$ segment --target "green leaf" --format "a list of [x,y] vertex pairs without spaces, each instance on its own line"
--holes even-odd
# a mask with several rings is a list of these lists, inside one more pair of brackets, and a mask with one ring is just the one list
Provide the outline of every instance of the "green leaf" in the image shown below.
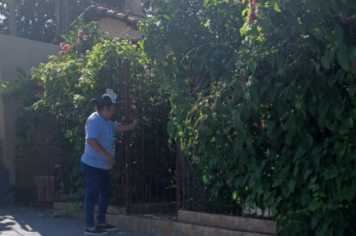
[[337,24],[335,27],[334,34],[335,32],[335,42],[340,45],[341,44],[343,43],[344,37],[344,33],[341,27]]
[[356,93],[356,84],[353,83],[349,85],[348,88],[349,93],[351,97],[354,97]]
[[171,17],[167,15],[163,15],[164,19],[165,19],[169,21],[171,21]]
[[293,161],[295,162],[305,154],[305,149],[303,147],[299,147],[297,151],[294,156]]
[[337,53],[337,58],[340,65],[345,71],[348,71],[350,69],[349,56],[349,50],[347,46],[348,45],[342,44]]
[[275,2],[274,5],[274,10],[277,12],[281,12],[281,10],[277,2]]
[[325,118],[326,115],[329,109],[329,105],[326,101],[324,103],[320,104],[319,104],[318,108],[318,112],[321,117],[321,118]]
[[247,13],[249,10],[250,9],[245,9],[242,11],[242,15],[240,16],[244,17]]
[[276,121],[274,120],[270,120],[270,119],[265,123],[267,123],[267,127],[270,133],[271,132],[272,133],[275,127],[276,123]]
[[318,217],[314,216],[312,219],[311,224],[311,228],[314,229],[316,229],[314,228],[318,225],[319,221]]
[[340,119],[344,111],[345,107],[345,103],[343,101],[342,103],[334,107],[334,113],[336,118],[339,119]]
[[204,27],[209,28],[210,28],[210,21],[206,21],[208,22],[204,23]]
[[288,146],[290,146],[292,144],[296,134],[296,130],[294,129],[289,129],[287,133],[287,136],[285,141]]
[[248,25],[246,22],[240,29],[240,35],[242,36],[246,35]]
[[255,73],[257,65],[255,61],[253,60],[251,61],[250,61],[249,65],[249,69],[253,75]]
[[282,181],[283,180],[277,180],[273,183],[272,188],[279,187],[281,185]]
[[289,185],[289,189],[291,193],[294,193],[296,183],[292,178],[289,182],[288,187]]
[[315,64],[315,69],[317,73],[320,71],[320,67],[321,67],[320,63],[315,63],[314,66]]
[[354,126],[354,119],[352,117],[348,117],[346,123],[348,127],[349,128],[353,128]]
[[305,169],[303,176],[304,180],[308,180],[307,179],[309,176],[313,171],[309,169],[307,169],[306,171]]
[[325,57],[324,55],[321,59],[322,64],[325,69],[330,69],[330,66],[334,56],[332,51],[328,49],[325,52]]
[[174,130],[175,132],[175,127],[173,122],[170,120],[169,122],[168,120],[167,127],[167,131],[169,135],[173,136]]
[[[346,188],[345,186],[343,193],[344,191],[344,195],[345,197],[349,202],[353,200],[356,194],[356,189],[353,187],[347,186]],[[350,185],[353,186],[355,185]]]

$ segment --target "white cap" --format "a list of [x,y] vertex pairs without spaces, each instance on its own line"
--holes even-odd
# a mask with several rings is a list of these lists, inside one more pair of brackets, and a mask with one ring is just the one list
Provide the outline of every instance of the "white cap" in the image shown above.
[[112,91],[114,90],[110,89],[106,89],[106,94],[102,94],[104,95],[101,97],[109,96],[112,102],[112,103],[116,104],[117,94]]

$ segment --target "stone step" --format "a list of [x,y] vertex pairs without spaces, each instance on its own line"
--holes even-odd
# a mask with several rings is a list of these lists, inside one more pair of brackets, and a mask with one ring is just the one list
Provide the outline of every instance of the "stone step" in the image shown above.
[[209,227],[215,227],[227,229],[232,230],[239,230],[269,234],[274,235],[276,232],[276,222],[269,219],[263,218],[258,219],[249,217],[241,217],[225,215],[210,214],[183,210],[178,210],[178,222],[184,222],[188,223],[201,225]]
[[[176,211],[176,204],[174,203],[149,203],[147,204],[141,203],[139,204],[132,204],[131,209],[131,214],[147,214],[159,212],[162,213],[171,213]],[[65,202],[54,202],[53,207],[53,209],[62,211],[69,210],[67,211],[76,210],[73,203]],[[108,214],[112,214],[121,215],[126,214],[126,208],[124,207],[109,206],[107,212]],[[98,211],[98,207],[96,204],[95,209],[96,214]]]
[[[224,229],[225,228],[211,227],[190,223],[180,222],[173,219],[164,219],[158,216],[149,217],[130,215],[112,215],[108,214],[106,219],[109,224],[116,225],[121,229],[124,230],[141,233],[153,236],[270,236],[274,234],[265,233],[265,234],[256,232],[240,230]],[[84,219],[84,212],[73,212],[71,215],[74,217]]]
[[154,236],[270,236],[274,234],[254,232],[251,230],[247,231],[243,230],[237,230],[227,229],[196,224],[184,222],[168,220],[163,220],[158,217],[147,217],[128,215],[121,215],[117,216],[110,216],[106,219],[112,224],[117,225],[121,229],[143,233],[148,234]]
[[[120,229],[142,233],[153,236],[270,236],[275,235],[276,229],[276,224],[274,221],[267,219],[259,219],[247,217],[240,217],[225,215],[220,215],[186,211],[182,210],[178,211],[178,217],[170,215],[140,214],[142,215],[125,215],[115,208],[108,208],[107,222],[113,225],[117,225]],[[79,212],[70,212],[73,217],[84,219],[84,211]],[[55,205],[57,209],[63,208],[64,205]]]

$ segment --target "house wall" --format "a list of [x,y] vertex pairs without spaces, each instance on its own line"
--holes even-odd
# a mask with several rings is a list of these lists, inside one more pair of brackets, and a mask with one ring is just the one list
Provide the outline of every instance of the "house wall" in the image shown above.
[[139,31],[132,29],[128,26],[127,26],[125,22],[107,17],[103,18],[99,21],[99,22],[102,28],[103,33],[104,32],[108,32],[110,37],[129,37],[133,39],[137,39],[141,38],[141,34]]
[[[17,68],[28,71],[32,66],[37,66],[42,62],[48,62],[48,56],[59,52],[59,46],[25,39],[21,38],[4,35],[0,35],[0,83],[6,81],[12,81],[17,79]],[[9,185],[15,185],[16,174],[15,157],[16,133],[16,127],[15,127],[17,111],[18,111],[16,99],[4,99],[0,98],[0,171],[3,170],[7,171],[9,175]],[[3,147],[1,150],[1,141],[3,141]],[[5,186],[0,186],[0,190]],[[0,195],[0,202],[1,200],[1,193]]]
[[134,14],[139,15],[143,14],[142,4],[143,6],[142,0],[127,0],[125,1],[124,10],[126,11]]

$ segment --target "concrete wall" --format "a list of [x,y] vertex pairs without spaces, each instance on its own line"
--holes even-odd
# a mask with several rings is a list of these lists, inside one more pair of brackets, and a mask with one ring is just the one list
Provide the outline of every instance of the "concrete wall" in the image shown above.
[[143,14],[142,4],[143,6],[142,0],[126,0],[125,2],[124,9],[125,11],[130,12],[134,14],[139,15]]
[[139,39],[141,38],[141,34],[139,31],[135,30],[132,29],[123,22],[122,21],[107,17],[104,18],[102,18],[99,22],[102,28],[103,33],[104,32],[108,32],[110,37],[127,37],[127,36],[133,39]]
[[[53,45],[5,35],[0,35],[0,83],[6,81],[12,81],[17,79],[17,69],[28,70],[33,66],[37,66],[42,62],[47,62],[49,56],[58,53],[60,49],[58,45]],[[0,144],[3,139],[3,151],[0,146],[0,169],[6,170],[9,174],[9,184],[14,186],[16,175],[15,156],[16,134],[16,129],[15,125],[16,121],[17,109],[16,100],[10,99],[4,99],[0,98]]]

